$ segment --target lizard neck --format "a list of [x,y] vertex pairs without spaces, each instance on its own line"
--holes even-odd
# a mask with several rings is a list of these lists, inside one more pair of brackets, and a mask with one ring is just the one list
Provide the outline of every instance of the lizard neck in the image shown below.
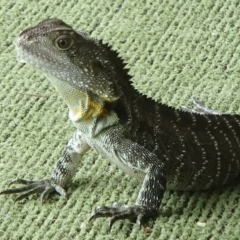
[[110,109],[107,108],[105,103],[99,99],[89,95],[89,94],[81,91],[64,82],[52,77],[48,77],[48,78],[57,91],[63,99],[67,105],[69,109],[69,118],[77,128],[79,130],[86,135],[90,137],[94,137],[99,134],[102,130],[118,123],[119,120],[116,113]]

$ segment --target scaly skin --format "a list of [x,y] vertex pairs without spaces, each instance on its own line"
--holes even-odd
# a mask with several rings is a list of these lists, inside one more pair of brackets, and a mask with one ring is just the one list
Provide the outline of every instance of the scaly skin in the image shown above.
[[240,117],[236,115],[225,115],[204,107],[196,101],[197,110],[183,108],[187,111],[180,111],[155,102],[138,92],[131,84],[130,78],[123,62],[113,50],[108,46],[91,38],[82,32],[76,31],[59,19],[50,19],[22,32],[17,39],[16,46],[18,54],[22,61],[30,63],[44,72],[69,107],[69,116],[77,130],[57,163],[50,178],[38,181],[33,181],[18,179],[11,183],[22,183],[23,187],[2,191],[1,194],[22,193],[16,200],[20,200],[34,193],[40,192],[42,201],[51,191],[56,191],[66,198],[65,186],[70,184],[82,157],[87,150],[93,148],[128,174],[143,182],[135,205],[129,206],[117,203],[110,207],[104,206],[97,208],[91,219],[104,216],[111,217],[109,224],[109,230],[116,219],[135,218],[140,226],[144,218],[152,217],[157,214],[166,188],[185,190],[202,190],[220,186],[235,179],[240,173],[239,153]]

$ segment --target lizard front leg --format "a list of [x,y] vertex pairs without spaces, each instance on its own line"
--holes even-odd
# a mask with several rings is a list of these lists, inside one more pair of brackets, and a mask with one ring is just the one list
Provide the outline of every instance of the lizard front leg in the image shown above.
[[89,147],[79,132],[75,132],[73,136],[69,141],[66,148],[57,163],[52,173],[50,178],[42,180],[36,180],[36,181],[21,179],[17,179],[11,182],[10,181],[10,185],[15,184],[21,184],[26,185],[18,188],[12,188],[4,190],[0,194],[4,194],[23,193],[17,197],[15,201],[21,200],[35,193],[41,193],[41,203],[43,203],[44,198],[48,196],[49,193],[55,191],[65,198],[67,197],[66,193],[64,189],[65,186],[70,183],[76,172],[80,161],[85,152],[89,149]]
[[153,217],[157,215],[166,187],[166,173],[164,165],[161,161],[156,155],[152,153],[142,146],[127,139],[125,139],[115,144],[114,148],[114,152],[121,163],[124,167],[126,171],[131,175],[140,176],[145,176],[137,199],[134,206],[130,206],[119,203],[115,203],[111,206],[101,206],[96,208],[95,212],[90,219],[90,221],[96,218],[101,217],[111,217],[109,224],[109,232],[113,224],[116,220],[129,218],[130,219],[136,219],[136,222],[140,227],[143,219],[144,219]]

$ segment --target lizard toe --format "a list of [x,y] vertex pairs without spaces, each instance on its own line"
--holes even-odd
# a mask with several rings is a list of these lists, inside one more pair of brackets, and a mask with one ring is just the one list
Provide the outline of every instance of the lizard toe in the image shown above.
[[143,219],[152,217],[152,216],[156,215],[156,210],[146,208],[146,207],[139,206],[135,205],[136,206],[130,206],[118,203],[114,203],[111,207],[105,206],[101,206],[96,208],[95,213],[90,217],[89,221],[92,221],[97,218],[102,217],[111,217],[108,226],[109,233],[110,232],[113,225],[117,220],[124,219],[134,219],[136,220],[136,224],[140,227],[142,226]]
[[49,193],[56,191],[57,192],[66,199],[67,197],[66,191],[60,186],[54,183],[55,182],[51,179],[47,179],[36,181],[21,179],[18,179],[11,181],[9,185],[18,184],[22,184],[23,186],[16,188],[11,188],[4,190],[0,192],[0,195],[8,194],[21,193],[19,196],[17,196],[14,202],[16,202],[26,198],[31,195],[35,194],[36,193],[41,193],[40,199],[42,204],[45,198],[49,195]]

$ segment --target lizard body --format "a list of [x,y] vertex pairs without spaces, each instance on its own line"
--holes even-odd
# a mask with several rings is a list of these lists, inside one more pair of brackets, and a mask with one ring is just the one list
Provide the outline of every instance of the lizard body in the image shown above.
[[22,61],[30,63],[46,73],[50,81],[65,101],[69,109],[69,117],[77,129],[55,167],[49,179],[34,181],[18,179],[11,183],[24,183],[23,187],[4,190],[0,194],[6,194],[24,192],[15,199],[20,200],[34,193],[41,192],[41,200],[51,192],[56,191],[66,198],[65,187],[70,183],[85,152],[93,148],[131,176],[135,177],[143,182],[135,205],[131,206],[115,203],[111,207],[105,206],[97,208],[91,219],[104,216],[111,217],[109,229],[116,220],[126,218],[135,218],[140,225],[143,218],[156,216],[166,188],[184,190],[203,190],[223,185],[235,179],[240,174],[240,163],[239,159],[240,149],[240,116],[234,115],[221,114],[198,105],[199,110],[195,112],[186,108],[187,112],[172,108],[157,102],[140,93],[132,86],[130,77],[123,61],[109,46],[93,39],[81,32],[74,30],[62,21],[57,19],[48,19],[33,27],[23,31],[17,39],[16,46],[17,52]]

